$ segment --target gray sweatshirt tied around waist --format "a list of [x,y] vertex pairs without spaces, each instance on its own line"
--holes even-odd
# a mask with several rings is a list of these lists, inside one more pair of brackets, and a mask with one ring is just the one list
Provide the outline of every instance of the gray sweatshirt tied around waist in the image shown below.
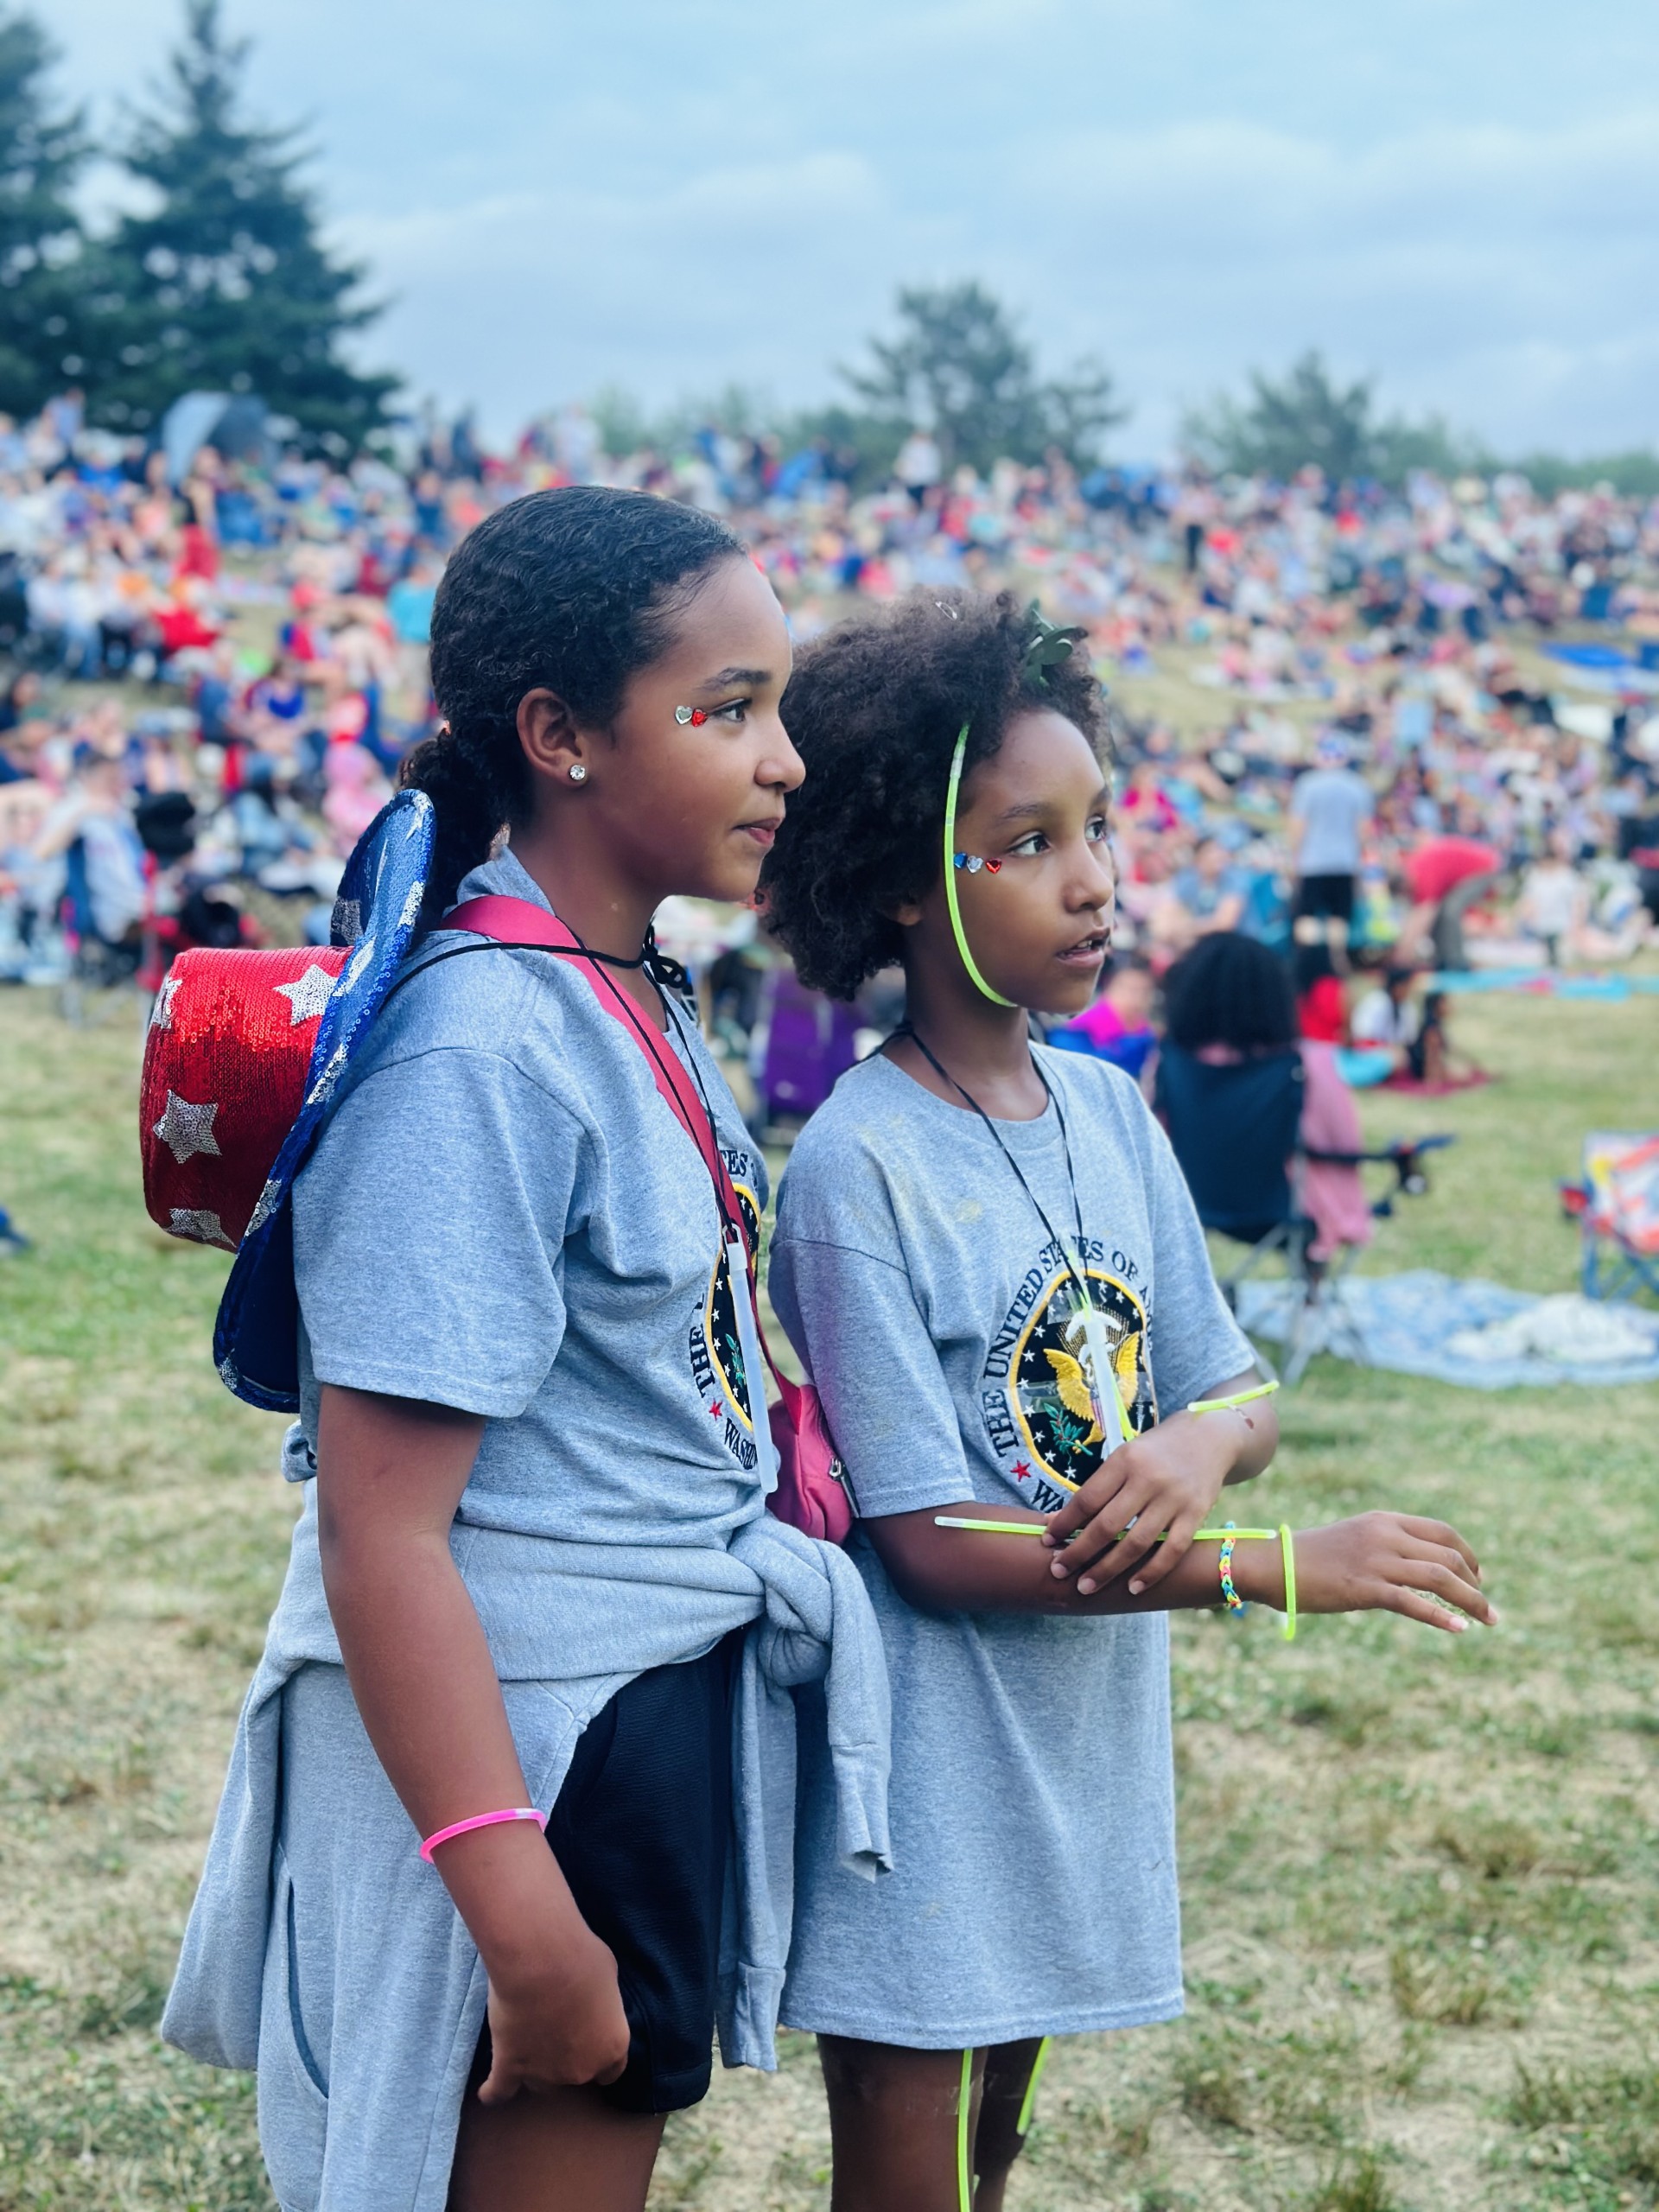
[[[321,1588],[314,1483],[295,1536],[289,1576],[238,1726],[229,1773],[161,2033],[207,2063],[259,2070],[261,2136],[284,2212],[442,2212],[465,2083],[483,2021],[487,1983],[475,1950],[389,1785],[322,1807],[285,1805],[280,1755],[283,1689],[300,1668],[342,1663]],[[760,1514],[721,1547],[627,1550],[458,1530],[454,1549],[486,1622],[527,1784],[538,1808],[553,1803],[582,1729],[626,1681],[652,1666],[686,1661],[747,1624],[734,1713],[734,1854],[721,1926],[719,2035],[724,2063],[769,2069],[791,1926],[796,1776],[794,1687],[822,1681],[837,1782],[843,1866],[867,1879],[887,1869],[887,1683],[879,1637],[861,1578],[844,1554]],[[303,1939],[330,1944],[335,2022],[324,2096],[315,2054],[303,2050],[277,1955],[300,1931],[283,1927],[288,1862],[306,1856],[307,1840],[290,1832],[296,1815],[359,1827],[349,1856],[375,1870],[367,1911],[360,1897]]]

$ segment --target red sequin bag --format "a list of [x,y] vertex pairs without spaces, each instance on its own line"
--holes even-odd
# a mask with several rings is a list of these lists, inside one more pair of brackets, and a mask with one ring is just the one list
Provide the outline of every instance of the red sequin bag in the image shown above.
[[146,1206],[153,1220],[170,1234],[234,1250],[242,1241],[281,1146],[300,1111],[320,1019],[339,976],[352,957],[350,947],[267,950],[193,949],[178,956],[160,987],[148,1033],[142,1078],[140,1128]]

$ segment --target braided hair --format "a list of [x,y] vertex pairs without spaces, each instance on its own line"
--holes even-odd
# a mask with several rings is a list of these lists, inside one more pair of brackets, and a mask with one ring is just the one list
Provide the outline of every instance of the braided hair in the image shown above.
[[721,524],[702,512],[645,493],[593,486],[537,492],[512,502],[480,523],[453,555],[437,589],[432,620],[432,689],[446,728],[410,752],[400,780],[433,798],[437,833],[424,918],[435,921],[451,903],[462,876],[485,859],[503,827],[524,823],[531,810],[531,776],[517,734],[517,711],[526,693],[543,687],[556,693],[582,723],[605,729],[615,720],[629,678],[659,657],[672,642],[675,620],[720,562],[745,556],[741,543]]
[[781,707],[786,728],[808,770],[801,791],[794,793],[760,879],[769,923],[792,956],[803,982],[836,999],[851,999],[865,978],[899,958],[905,932],[889,918],[893,909],[924,897],[939,878],[946,791],[954,749],[964,722],[969,727],[964,770],[997,753],[1010,723],[1022,713],[1050,708],[1072,721],[1098,753],[1106,751],[1105,701],[1084,651],[1039,655],[1042,631],[1007,590],[992,596],[922,589],[832,630],[799,652]]

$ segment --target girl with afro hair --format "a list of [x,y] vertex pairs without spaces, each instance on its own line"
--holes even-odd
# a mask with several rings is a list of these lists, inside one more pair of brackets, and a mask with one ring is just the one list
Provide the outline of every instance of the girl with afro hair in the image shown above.
[[818,1387],[858,1514],[849,1544],[880,1623],[893,1694],[891,1876],[867,1885],[842,1873],[826,1731],[803,1732],[795,1927],[782,2018],[818,2033],[833,2128],[836,2212],[995,2212],[1025,2133],[1047,2038],[1167,2018],[1182,2009],[1166,1628],[1169,1611],[1257,1601],[1287,1612],[1387,1607],[1448,1630],[1491,1616],[1468,1547],[1443,1524],[1386,1514],[1231,1547],[1209,1536],[1224,1487],[1261,1474],[1277,1441],[1273,1408],[1211,1274],[1195,1211],[1166,1140],[1130,1078],[1105,1063],[1032,1044],[1027,1009],[1071,1016],[1087,1007],[1109,945],[1114,893],[1100,692],[1075,641],[1012,600],[925,593],[823,637],[798,658],[783,713],[808,772],[763,872],[762,894],[804,981],[842,998],[889,962],[903,966],[907,1018],[879,1052],[849,1072],[803,1133],[783,1179],[769,1281],[775,1307]]

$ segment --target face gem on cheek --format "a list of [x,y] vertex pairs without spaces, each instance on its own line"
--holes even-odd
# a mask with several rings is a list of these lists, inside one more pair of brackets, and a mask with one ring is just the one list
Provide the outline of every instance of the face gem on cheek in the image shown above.
[[709,721],[709,715],[706,710],[678,706],[674,709],[676,722],[682,726],[702,727]]

